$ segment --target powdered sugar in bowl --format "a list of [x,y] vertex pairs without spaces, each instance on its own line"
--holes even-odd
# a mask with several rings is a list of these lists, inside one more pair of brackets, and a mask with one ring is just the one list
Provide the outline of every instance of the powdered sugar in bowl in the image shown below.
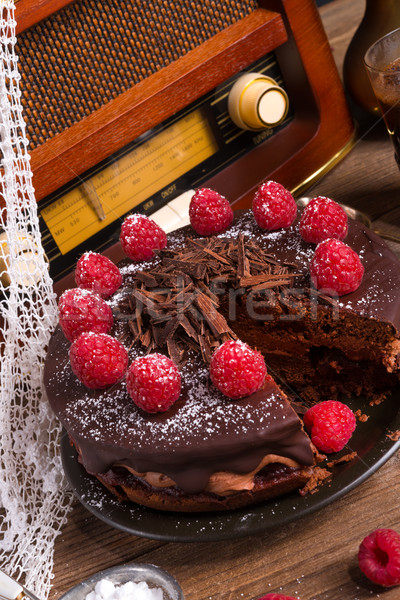
[[176,580],[165,571],[155,565],[147,564],[133,563],[110,568],[99,572],[70,589],[58,600],[184,600],[183,592]]

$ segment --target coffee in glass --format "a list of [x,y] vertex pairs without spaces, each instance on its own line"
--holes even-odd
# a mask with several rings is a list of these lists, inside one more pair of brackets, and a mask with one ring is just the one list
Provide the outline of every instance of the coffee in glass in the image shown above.
[[396,161],[400,169],[400,27],[376,41],[367,51],[364,58],[364,62],[370,79],[373,90],[380,106],[385,123],[394,145]]

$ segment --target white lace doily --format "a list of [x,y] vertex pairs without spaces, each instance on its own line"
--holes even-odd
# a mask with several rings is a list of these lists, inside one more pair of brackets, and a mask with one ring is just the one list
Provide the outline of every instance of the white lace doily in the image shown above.
[[53,566],[54,541],[66,519],[73,498],[65,486],[59,453],[60,426],[53,416],[42,393],[42,373],[47,343],[56,321],[56,301],[41,240],[38,217],[20,97],[18,62],[15,52],[15,34],[14,3],[10,0],[0,0],[0,270],[0,508],[0,568],[23,583],[43,600],[47,598],[50,592]]

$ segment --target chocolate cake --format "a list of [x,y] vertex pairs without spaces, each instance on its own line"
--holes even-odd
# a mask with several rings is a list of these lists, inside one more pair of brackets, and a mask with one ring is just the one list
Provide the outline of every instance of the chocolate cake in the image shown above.
[[[45,369],[45,384],[49,402],[66,429],[84,467],[116,495],[156,509],[194,511],[234,509],[300,488],[316,474],[315,451],[288,396],[310,402],[345,394],[381,395],[397,385],[399,373],[400,263],[380,237],[359,223],[351,220],[346,241],[360,256],[366,272],[358,290],[336,299],[317,292],[310,284],[309,267],[316,246],[300,239],[297,220],[291,227],[273,232],[261,231],[249,210],[236,214],[233,224],[221,235],[201,239],[189,226],[169,235],[167,247],[157,252],[153,260],[138,264],[126,259],[119,264],[123,279],[122,287],[109,300],[115,318],[111,333],[127,347],[131,359],[154,351],[169,355],[179,367],[182,378],[182,392],[178,401],[165,413],[147,414],[132,403],[123,380],[106,390],[88,390],[71,371],[68,356],[69,344],[59,327],[51,338]],[[208,365],[213,351],[222,341],[238,338],[264,353],[269,374],[261,390],[237,401],[225,397],[210,383]]]

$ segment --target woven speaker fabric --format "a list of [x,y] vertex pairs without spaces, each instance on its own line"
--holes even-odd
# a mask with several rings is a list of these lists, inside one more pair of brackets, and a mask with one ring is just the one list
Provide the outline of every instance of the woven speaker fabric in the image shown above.
[[24,108],[30,147],[35,148],[80,120],[136,84],[184,55],[230,25],[246,16],[258,6],[256,0],[201,0],[197,2],[158,0],[78,0],[19,35],[17,49],[21,79],[22,101]]

